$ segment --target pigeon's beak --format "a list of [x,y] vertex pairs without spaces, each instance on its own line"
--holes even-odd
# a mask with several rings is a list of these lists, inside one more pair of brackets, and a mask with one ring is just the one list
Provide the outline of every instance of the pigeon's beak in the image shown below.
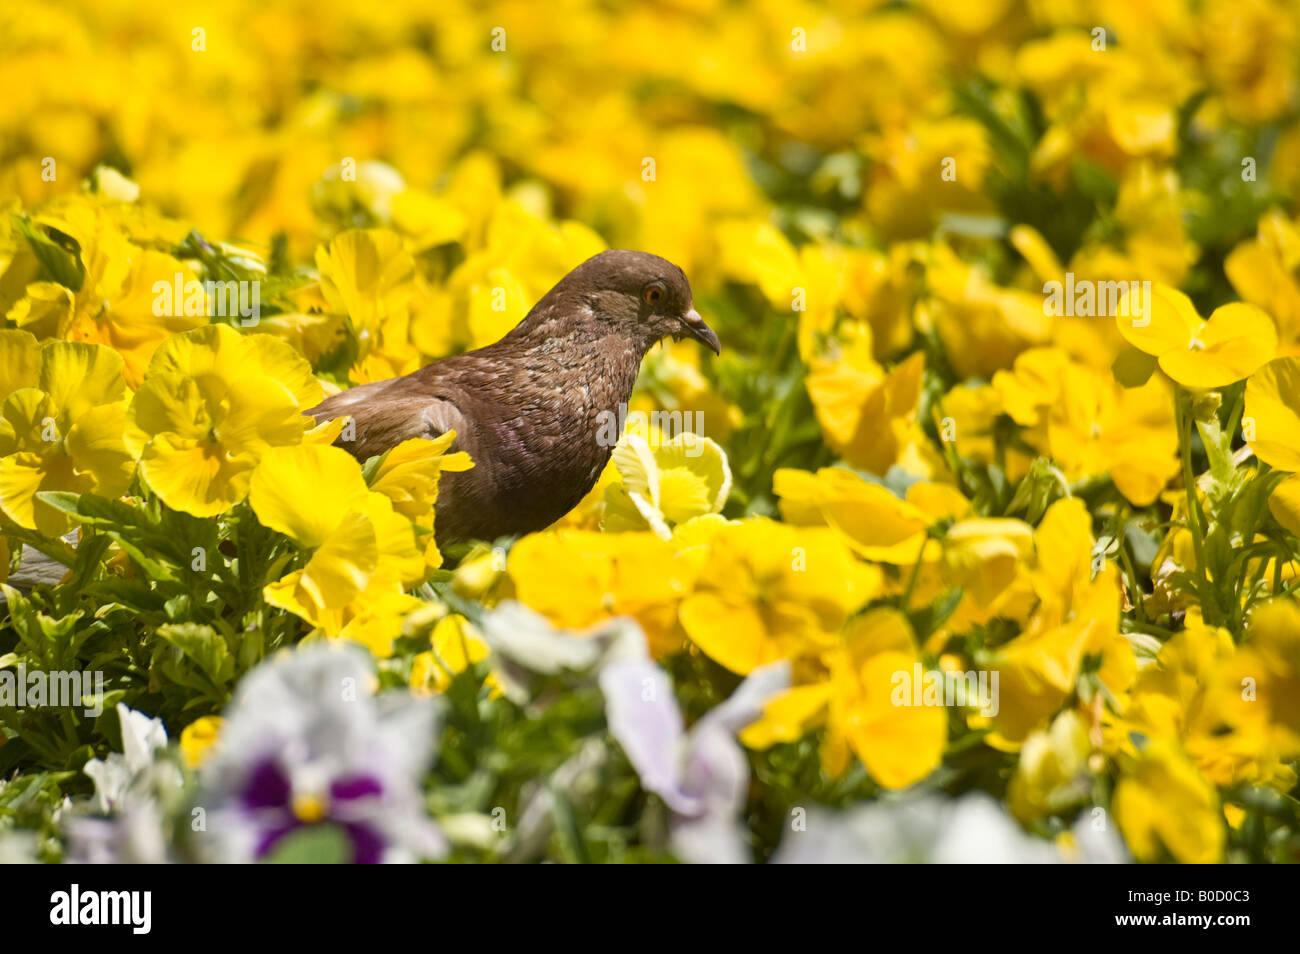
[[695,309],[691,308],[681,319],[687,330],[689,336],[707,345],[716,355],[720,353],[720,342],[717,335],[704,321]]

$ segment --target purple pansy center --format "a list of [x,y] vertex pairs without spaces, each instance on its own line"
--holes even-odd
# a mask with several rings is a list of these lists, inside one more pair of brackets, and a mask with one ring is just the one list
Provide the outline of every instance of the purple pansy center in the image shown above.
[[383,785],[375,775],[364,773],[342,776],[332,781],[329,787],[330,798],[322,817],[315,821],[305,821],[294,814],[292,782],[277,761],[268,758],[260,761],[251,769],[238,798],[259,829],[254,855],[260,860],[270,853],[284,837],[304,826],[315,824],[334,824],[348,835],[352,849],[352,863],[372,864],[381,862],[386,844],[383,835],[372,825],[355,820],[353,811],[337,812],[337,808],[344,808],[361,800],[382,797]]

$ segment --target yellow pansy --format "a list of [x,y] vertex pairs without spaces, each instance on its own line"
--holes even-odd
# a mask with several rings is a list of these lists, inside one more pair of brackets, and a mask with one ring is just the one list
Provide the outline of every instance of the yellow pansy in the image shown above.
[[693,591],[681,604],[679,616],[688,636],[706,654],[735,673],[746,674],[764,663],[818,653],[831,646],[849,615],[881,589],[880,570],[856,560],[837,532],[815,527],[795,528],[760,517],[720,527],[713,537]]
[[156,351],[141,386],[133,398],[127,417],[127,444],[140,458],[141,471],[151,487],[168,506],[198,516],[214,516],[228,509],[246,496],[249,476],[263,453],[270,448],[298,444],[314,422],[301,413],[321,400],[323,393],[305,360],[285,342],[264,334],[242,336],[227,325],[211,325],[169,338]]
[[610,531],[650,529],[664,539],[671,537],[671,527],[701,515],[720,512],[730,491],[731,475],[725,452],[712,440],[686,432],[667,440],[657,440],[654,447],[638,434],[626,433],[613,451],[612,458],[621,480],[606,487],[603,528]]
[[575,530],[563,530],[527,535],[511,549],[506,567],[519,600],[546,616],[557,628],[581,630],[616,614],[634,617],[646,632],[652,652],[659,657],[680,649],[683,640],[677,622],[677,606],[691,587],[699,561],[698,554],[687,553],[650,532],[605,533]]
[[939,765],[947,740],[947,716],[942,704],[915,704],[911,683],[920,667],[913,636],[905,618],[893,609],[875,609],[851,621],[838,644],[824,656],[827,669],[816,681],[790,689],[767,703],[762,717],[741,733],[742,742],[754,748],[764,748],[776,743],[795,741],[813,728],[825,726],[821,759],[828,774],[839,776],[846,771],[850,752],[858,757],[878,784],[890,789],[903,788],[926,777]]
[[1272,319],[1257,307],[1243,303],[1231,303],[1216,309],[1207,320],[1201,319],[1190,299],[1179,290],[1157,283],[1150,294],[1150,314],[1137,315],[1136,296],[1128,296],[1127,314],[1117,314],[1116,321],[1121,334],[1136,348],[1157,358],[1162,370],[1174,380],[1189,387],[1206,388],[1222,387],[1247,377],[1275,355],[1277,344],[1277,333]]
[[[449,614],[438,621],[430,637],[432,649],[414,656],[409,684],[417,692],[445,692],[454,676],[488,656],[489,649],[475,626],[460,614]],[[495,687],[494,677],[489,675],[487,682]]]
[[947,392],[939,402],[932,406],[932,413],[941,441],[954,447],[959,457],[991,464],[997,463],[999,450],[1007,478],[1014,482],[1027,472],[1034,458],[1016,446],[1007,446],[1005,439],[999,447],[994,437],[999,416],[1005,412],[1003,397],[993,385],[970,386],[961,383]]
[[18,525],[54,537],[67,531],[68,517],[35,497],[42,491],[90,492],[111,498],[127,491],[135,465],[122,436],[126,411],[122,358],[101,345],[52,341],[40,346],[29,333],[15,330],[0,330],[0,382],[6,394],[0,410],[0,510]]
[[1173,399],[1166,384],[1158,377],[1137,388],[1124,389],[1106,372],[1071,363],[1060,368],[1060,396],[1047,413],[1046,448],[1070,480],[1109,474],[1117,489],[1136,506],[1151,504],[1177,471],[1178,436],[1174,425]]
[[1088,796],[1088,764],[1091,748],[1087,723],[1073,709],[1067,709],[1054,719],[1049,729],[1036,731],[1029,736],[1021,749],[1016,771],[1008,788],[1008,807],[1023,822],[1070,807]]
[[219,736],[223,721],[220,716],[206,716],[193,721],[183,729],[180,738],[180,747],[186,763],[192,769],[198,768],[208,757]]
[[[441,473],[465,471],[473,466],[468,454],[461,452],[447,453],[456,436],[454,429],[432,440],[417,438],[406,440],[389,450],[370,481],[370,489],[388,497],[396,511],[418,526],[430,531],[434,530],[436,501]],[[431,569],[441,565],[441,558],[431,532],[426,543],[426,558]]]
[[1048,317],[1041,297],[1020,290],[1001,287],[990,279],[983,268],[966,263],[949,247],[939,244],[931,250],[926,274],[932,297],[918,306],[917,324],[924,328],[936,328],[943,341],[948,358],[960,378],[978,376],[989,378],[996,370],[1008,367],[1018,354],[1032,346],[1047,344],[1055,320]]
[[[1178,745],[1208,781],[1227,788],[1240,783],[1288,787],[1285,782],[1293,777],[1281,762],[1289,746],[1273,744],[1271,710],[1286,711],[1295,688],[1292,675],[1286,666],[1276,666],[1251,653],[1237,650],[1227,629],[1205,625],[1197,606],[1187,611],[1184,628],[1163,644],[1154,663],[1139,671],[1122,717],[1105,732],[1112,751],[1136,753],[1135,738],[1154,738]],[[1272,642],[1265,610],[1258,628],[1261,649]]]
[[1300,751],[1300,604],[1283,597],[1270,600],[1255,607],[1249,617],[1246,640],[1218,688],[1224,694],[1223,705],[1228,721],[1238,725],[1249,725],[1252,719],[1266,722],[1268,754],[1291,759]]
[[921,548],[926,546],[925,560],[938,560],[942,546],[938,540],[928,540],[927,529],[941,520],[962,518],[970,510],[970,504],[954,486],[922,481],[909,485],[905,498],[900,498],[884,486],[868,481],[847,468],[822,468],[813,474],[784,468],[774,474],[774,492],[779,497],[782,516],[786,522],[801,525],[828,525],[839,531],[854,550],[869,560],[901,566],[911,566],[921,555]]
[[717,226],[718,244],[722,254],[721,267],[729,277],[757,285],[774,308],[789,310],[792,305],[792,296],[803,283],[798,253],[782,232],[770,223],[759,221],[731,221]]
[[318,626],[326,634],[340,639],[352,641],[364,646],[377,657],[384,658],[392,655],[394,641],[402,631],[404,621],[431,604],[404,591],[415,581],[413,573],[406,572],[394,561],[387,561],[382,559],[361,592],[345,606],[335,609],[318,609],[312,619],[290,606],[285,607]]
[[326,299],[335,310],[351,317],[358,330],[374,333],[385,321],[403,312],[414,289],[414,263],[397,233],[378,229],[347,230],[337,235],[328,246],[317,249],[316,262],[321,278],[321,289]]
[[994,207],[991,199],[980,190],[993,154],[985,125],[964,116],[949,116],[937,119],[921,116],[910,118],[906,125],[865,137],[864,150],[873,163],[871,175],[866,185],[866,207],[871,220],[889,238],[917,238],[929,235],[941,213],[983,213]]
[[1224,272],[1243,299],[1261,308],[1275,318],[1283,343],[1293,343],[1300,334],[1300,227],[1279,210],[1275,209],[1265,214],[1258,223],[1256,237],[1242,242],[1225,259]]
[[1116,821],[1130,849],[1139,860],[1155,861],[1166,851],[1177,861],[1185,863],[1216,863],[1222,859],[1226,835],[1217,792],[1173,745],[1152,739],[1141,751],[1123,773],[1116,787],[1112,803]]
[[1112,564],[1103,564],[1093,574],[1091,519],[1081,500],[1069,497],[1050,506],[1034,534],[1035,561],[1028,573],[1037,603],[1023,632],[990,652],[989,665],[1000,671],[1001,708],[992,721],[996,733],[989,737],[990,745],[1015,750],[1034,730],[1042,727],[1057,713],[1074,690],[1085,654],[1100,656],[1101,666],[1098,676],[1112,696],[1121,697],[1131,683],[1137,669],[1132,648],[1119,632],[1120,594],[1117,573]]
[[898,460],[911,435],[924,372],[924,354],[916,352],[887,373],[873,358],[870,331],[864,325],[850,325],[845,328],[839,338],[831,340],[820,355],[812,359],[805,383],[828,446],[852,465],[882,475]]
[[359,365],[353,376],[361,382],[395,376],[415,370],[419,354],[409,341],[410,302],[417,289],[414,261],[396,232],[379,229],[359,229],[341,232],[327,245],[317,249],[316,262],[320,275],[321,291],[333,312],[349,316],[360,348]]
[[[388,497],[367,488],[358,463],[344,450],[330,446],[307,444],[269,449],[264,455],[250,478],[249,501],[260,522],[313,552],[306,566],[263,588],[266,601],[295,613],[334,636],[383,596],[401,597],[402,589],[420,581],[427,572],[423,554],[417,547],[412,523],[394,509]],[[351,605],[362,595],[368,598],[362,605]]]
[[1251,375],[1246,385],[1243,429],[1247,441],[1258,458],[1276,469],[1291,472],[1300,472],[1300,357],[1283,357],[1271,361]]

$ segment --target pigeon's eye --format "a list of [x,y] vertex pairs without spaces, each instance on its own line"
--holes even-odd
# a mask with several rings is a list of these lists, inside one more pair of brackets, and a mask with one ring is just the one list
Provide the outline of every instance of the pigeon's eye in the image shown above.
[[643,300],[648,304],[657,304],[663,299],[665,292],[664,286],[657,282],[652,282],[646,286],[643,292]]

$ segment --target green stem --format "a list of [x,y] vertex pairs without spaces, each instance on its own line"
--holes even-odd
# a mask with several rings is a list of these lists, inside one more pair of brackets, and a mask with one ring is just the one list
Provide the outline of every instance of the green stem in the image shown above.
[[1206,559],[1204,519],[1196,492],[1196,483],[1191,460],[1191,440],[1194,422],[1186,404],[1187,396],[1180,387],[1175,397],[1176,418],[1179,436],[1182,472],[1187,500],[1187,522],[1193,537],[1194,552],[1197,560],[1198,591],[1205,621],[1211,625],[1220,625],[1221,619],[1217,598],[1210,583]]
[[1123,535],[1123,528],[1118,542],[1120,559],[1124,573],[1128,578],[1130,591],[1133,597],[1132,601],[1138,622],[1145,623],[1147,619],[1143,599],[1143,590],[1138,580],[1134,564],[1128,549],[1128,544]]

